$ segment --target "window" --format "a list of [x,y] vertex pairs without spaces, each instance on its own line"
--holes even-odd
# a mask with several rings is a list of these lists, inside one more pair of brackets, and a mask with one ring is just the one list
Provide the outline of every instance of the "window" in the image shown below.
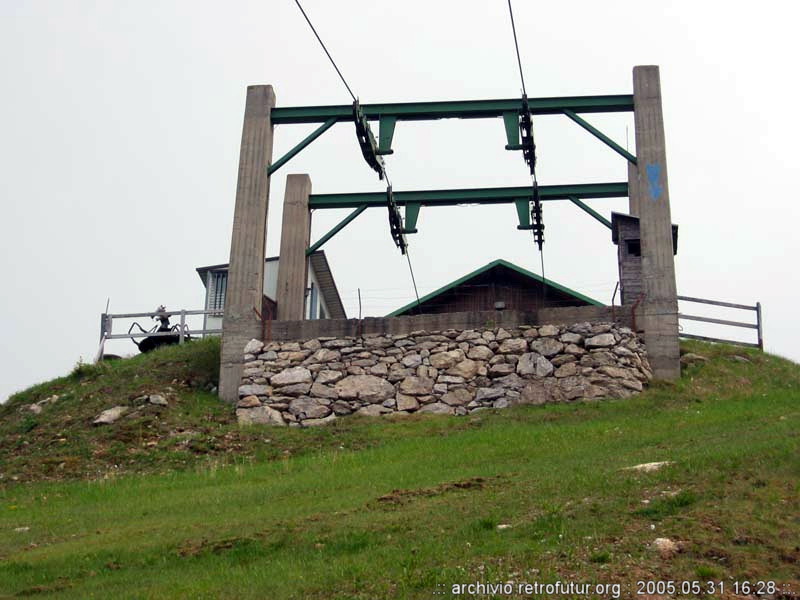
[[209,283],[207,293],[207,310],[218,310],[221,312],[224,310],[227,287],[227,281],[228,275],[227,271],[209,272]]
[[310,312],[309,319],[318,319],[318,291],[312,281],[310,288]]
[[641,256],[641,252],[640,241],[639,239],[631,239],[626,241],[626,246],[628,256]]

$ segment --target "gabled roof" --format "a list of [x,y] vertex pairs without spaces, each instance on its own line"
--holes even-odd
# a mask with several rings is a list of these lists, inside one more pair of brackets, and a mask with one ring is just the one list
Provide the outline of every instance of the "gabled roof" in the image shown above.
[[311,265],[314,270],[321,293],[330,312],[329,318],[336,319],[347,319],[346,314],[328,262],[324,251],[320,250],[311,254],[309,258]]
[[[324,250],[318,250],[310,255],[309,260],[320,287],[320,292],[330,313],[328,318],[337,319],[346,319],[346,313],[328,262]],[[204,286],[207,284],[206,274],[210,271],[228,271],[229,263],[199,267],[196,270]],[[269,257],[265,259],[265,263],[279,260],[279,257]]]
[[[430,293],[424,296],[419,299],[419,304],[424,303],[498,266],[503,266],[535,281],[574,297],[589,304],[597,306],[603,306],[603,303],[577,292],[550,279],[544,279],[539,275],[525,269],[503,259],[497,259],[478,269],[469,273]],[[413,308],[418,304],[416,300],[386,315],[388,317],[397,316]]]

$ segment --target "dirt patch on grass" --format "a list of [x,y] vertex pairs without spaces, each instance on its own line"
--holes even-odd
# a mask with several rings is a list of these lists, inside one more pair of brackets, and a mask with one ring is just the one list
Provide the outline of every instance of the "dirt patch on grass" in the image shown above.
[[396,489],[389,493],[379,497],[375,501],[378,506],[387,507],[398,506],[406,504],[418,498],[425,497],[433,497],[442,495],[452,491],[463,490],[476,490],[483,489],[486,484],[494,478],[489,479],[481,477],[474,477],[458,481],[443,483],[436,486],[416,489]]
[[65,590],[73,586],[73,584],[67,581],[61,581],[46,585],[38,585],[24,589],[14,594],[19,597],[27,597],[53,593]]
[[179,556],[186,558],[209,553],[218,554],[258,543],[258,540],[252,537],[233,537],[214,541],[210,541],[205,539],[199,540],[190,540],[184,543],[178,550]]

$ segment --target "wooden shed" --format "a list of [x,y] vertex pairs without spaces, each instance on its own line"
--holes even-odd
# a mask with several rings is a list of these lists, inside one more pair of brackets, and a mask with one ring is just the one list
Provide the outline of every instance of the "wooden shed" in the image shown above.
[[415,301],[392,312],[387,317],[417,314],[430,314],[495,310],[533,310],[546,307],[602,305],[602,303],[550,280],[543,280],[541,276],[520,267],[502,259],[498,259],[420,298],[419,307]]
[[[642,294],[640,225],[638,217],[627,214],[612,212],[612,242],[618,246],[618,258],[621,304],[634,304]],[[677,254],[678,240],[678,225],[672,224],[673,254]]]

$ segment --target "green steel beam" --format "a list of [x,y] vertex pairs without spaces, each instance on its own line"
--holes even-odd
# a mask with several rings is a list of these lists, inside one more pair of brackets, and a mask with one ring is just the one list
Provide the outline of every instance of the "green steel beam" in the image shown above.
[[331,117],[324,122],[324,123],[278,160],[268,168],[268,175],[271,175],[295,156],[311,143],[324,133],[339,120],[335,117]]
[[[393,192],[395,203],[401,207],[411,203],[417,203],[421,206],[453,206],[463,204],[509,204],[521,199],[530,200],[533,191],[530,186],[520,187],[410,191]],[[573,197],[587,199],[628,197],[628,182],[611,183],[539,186],[540,196],[543,201],[568,200]],[[331,194],[312,194],[309,199],[309,209],[357,208],[363,205],[367,207],[386,207],[386,192],[376,192]]]
[[570,197],[569,200],[574,204],[579,207],[586,212],[591,216],[603,224],[610,229],[612,228],[612,223],[607,219],[576,197]]
[[[369,207],[365,204],[358,207],[321,238],[306,250],[306,257],[312,254],[317,250]],[[384,193],[384,202],[386,197]]]
[[637,161],[636,157],[630,153],[578,115],[573,111],[568,109],[564,109],[564,114],[604,143],[619,154],[635,165]]
[[[506,112],[521,110],[521,98],[509,99],[370,104],[361,106],[368,119],[375,120],[381,117],[393,117],[399,120],[433,120],[447,118],[487,118],[500,117]],[[577,113],[622,112],[633,112],[633,96],[629,94],[616,95],[534,98],[528,100],[531,112],[535,114],[562,114],[566,109]],[[273,124],[323,123],[332,118],[343,120],[353,120],[353,107],[349,105],[297,107],[276,107],[271,110],[271,120]]]

